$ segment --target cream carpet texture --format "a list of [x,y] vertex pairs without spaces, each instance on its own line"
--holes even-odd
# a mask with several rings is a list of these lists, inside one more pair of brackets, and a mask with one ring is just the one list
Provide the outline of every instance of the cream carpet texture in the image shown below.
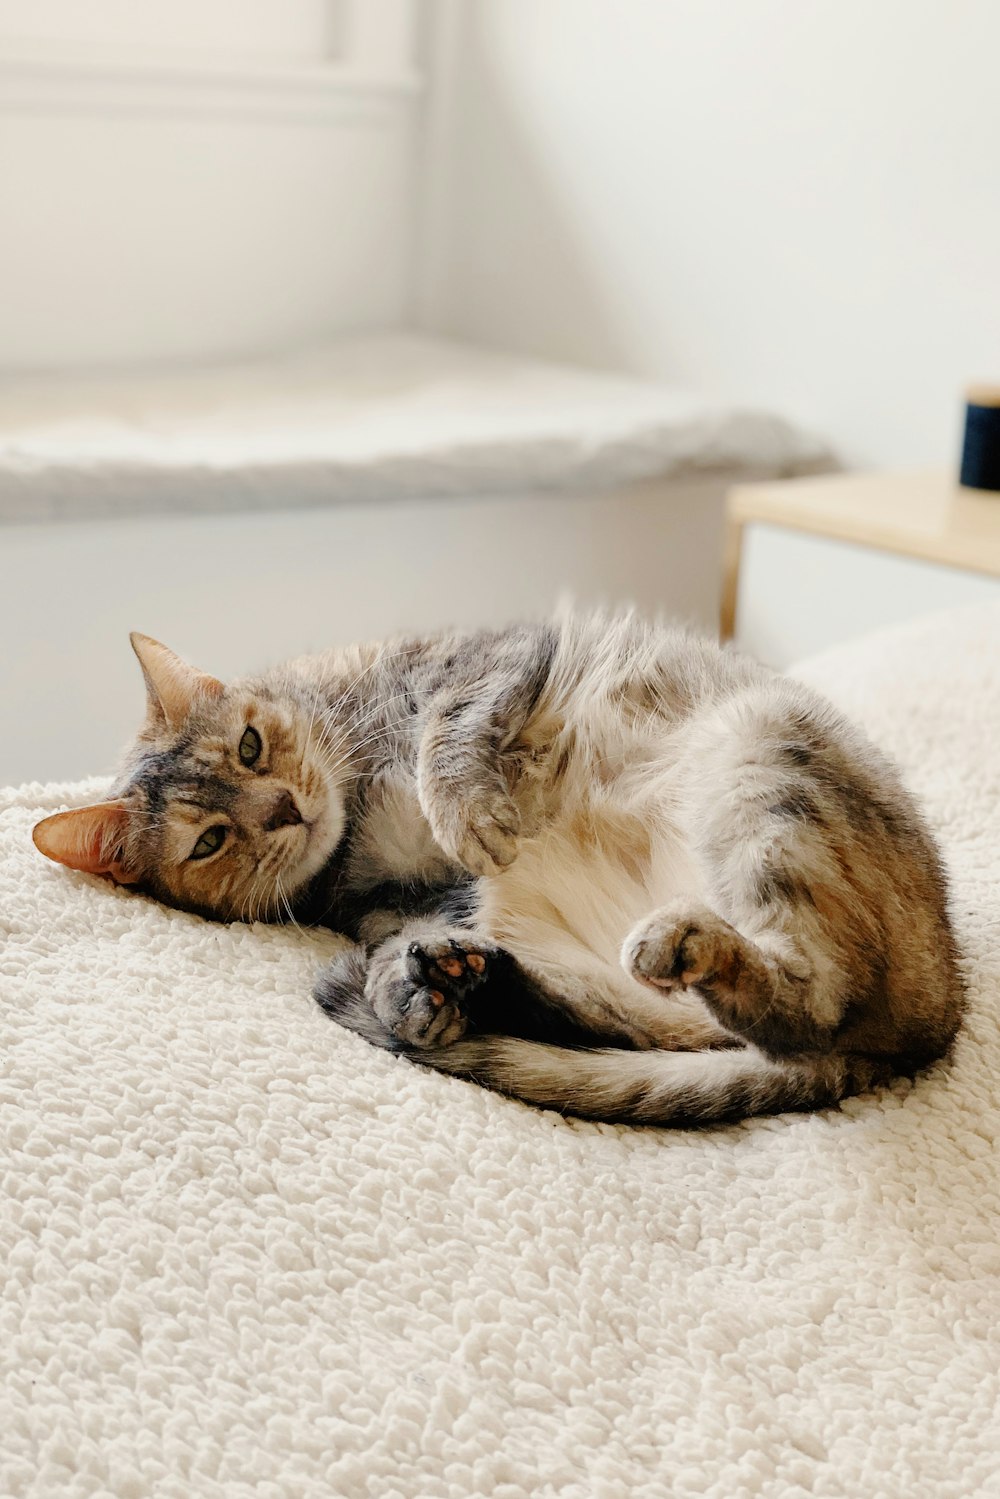
[[324,934],[205,924],[43,863],[28,836],[38,814],[93,795],[98,786],[26,787],[0,800],[0,1136],[2,1308],[0,1323],[0,1493],[22,1499],[362,1499],[660,1499],[816,1496],[903,1499],[1000,1495],[1000,1191],[995,1144],[1000,1116],[1000,610],[988,608],[924,621],[840,650],[803,669],[898,755],[944,840],[971,990],[972,1012],[952,1065],[817,1116],[789,1116],[700,1132],[661,1132],[566,1121],[408,1066],[340,1031],[312,1006],[310,975],[337,939]]

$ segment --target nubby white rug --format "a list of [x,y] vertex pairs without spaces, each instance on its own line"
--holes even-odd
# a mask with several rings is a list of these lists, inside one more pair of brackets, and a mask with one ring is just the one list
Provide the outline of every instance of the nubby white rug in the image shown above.
[[697,1133],[635,1130],[561,1120],[374,1052],[324,1019],[309,999],[312,972],[337,939],[282,929],[210,926],[44,864],[29,842],[38,813],[87,797],[88,787],[20,789],[0,800],[0,1274],[0,1493],[49,1499],[362,1499],[662,1499],[666,1496],[951,1499],[1000,1494],[1000,1197],[995,1144],[1000,1116],[1000,612],[989,608],[924,623],[835,652],[807,671],[899,757],[945,843],[970,985],[972,1011],[952,1064],[818,1116],[789,1116]]

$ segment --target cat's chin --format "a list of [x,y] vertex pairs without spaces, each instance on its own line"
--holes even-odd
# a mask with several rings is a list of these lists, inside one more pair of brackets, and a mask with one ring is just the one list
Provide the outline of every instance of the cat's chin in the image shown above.
[[300,891],[331,859],[343,835],[346,821],[346,816],[342,801],[336,791],[330,789],[324,802],[314,816],[306,819],[301,831],[305,834],[305,842],[294,871],[295,884]]

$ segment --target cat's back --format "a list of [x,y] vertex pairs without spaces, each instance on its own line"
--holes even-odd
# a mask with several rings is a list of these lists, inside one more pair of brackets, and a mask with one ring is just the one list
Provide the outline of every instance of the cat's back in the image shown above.
[[553,623],[555,640],[546,691],[539,705],[540,712],[552,714],[590,736],[616,738],[681,722],[700,708],[752,689],[763,692],[779,679],[767,668],[684,627],[646,622],[632,613],[614,614],[594,611],[565,613]]

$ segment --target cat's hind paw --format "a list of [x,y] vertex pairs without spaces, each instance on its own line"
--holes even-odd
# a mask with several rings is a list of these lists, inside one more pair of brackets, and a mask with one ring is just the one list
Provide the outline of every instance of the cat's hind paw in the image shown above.
[[638,981],[665,992],[707,984],[721,977],[732,983],[738,969],[743,940],[731,926],[708,908],[677,905],[654,913],[643,921],[629,934],[622,951],[622,963],[628,973]]
[[466,945],[452,937],[441,940],[410,942],[407,950],[408,970],[415,981],[420,980],[460,1002],[477,989],[486,979],[493,954],[488,948],[476,945]]
[[449,937],[387,944],[393,950],[375,954],[365,990],[377,1017],[400,1043],[419,1048],[446,1046],[461,1038],[468,1026],[468,1002],[487,979],[493,954],[489,948],[477,943]]

